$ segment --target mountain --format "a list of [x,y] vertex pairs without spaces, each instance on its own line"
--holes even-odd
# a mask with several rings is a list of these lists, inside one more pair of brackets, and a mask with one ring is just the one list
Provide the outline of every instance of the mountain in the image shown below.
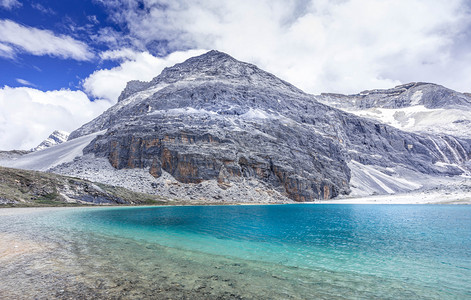
[[28,154],[8,164],[12,167],[39,169],[125,187],[135,190],[189,200],[203,199],[244,202],[303,201],[315,201],[349,194],[390,193],[412,190],[432,182],[432,178],[461,175],[467,172],[471,145],[468,139],[444,135],[440,136],[405,132],[379,122],[365,119],[321,103],[316,100],[320,97],[308,94],[254,65],[238,61],[225,53],[212,51],[169,68],[149,82],[131,81],[119,97],[119,102],[95,119],[70,134],[68,142],[37,153]]
[[68,140],[69,134],[68,132],[57,130],[55,130],[49,137],[42,142],[36,147],[31,149],[31,151],[37,151],[45,149],[50,147],[56,145],[60,144]]
[[331,94],[322,94],[315,99],[323,103],[363,117],[373,119],[406,131],[442,135],[451,135],[469,139],[471,130],[471,95],[457,92],[436,84],[418,82],[397,86],[391,89],[366,91],[353,95]]

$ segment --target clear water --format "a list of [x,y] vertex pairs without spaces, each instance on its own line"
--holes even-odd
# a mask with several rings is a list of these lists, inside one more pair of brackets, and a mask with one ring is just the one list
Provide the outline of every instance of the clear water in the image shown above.
[[[471,206],[383,205],[268,205],[264,206],[212,206],[101,208],[71,209],[49,213],[41,213],[18,216],[0,217],[0,232],[11,233],[43,243],[54,245],[51,250],[36,254],[10,267],[8,275],[0,271],[0,277],[7,277],[0,289],[5,291],[15,281],[25,281],[23,275],[11,276],[15,269],[30,268],[28,285],[22,288],[32,296],[65,298],[84,293],[96,298],[181,298],[314,299],[471,299]],[[45,277],[50,279],[50,284],[43,284]]]

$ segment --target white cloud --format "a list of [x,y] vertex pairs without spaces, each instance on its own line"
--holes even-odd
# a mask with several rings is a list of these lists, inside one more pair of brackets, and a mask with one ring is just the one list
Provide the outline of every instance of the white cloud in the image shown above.
[[0,43],[0,57],[8,58],[11,59],[15,57],[15,52],[13,48],[5,44]]
[[35,55],[49,55],[65,59],[70,58],[81,61],[89,60],[93,58],[94,56],[87,45],[68,36],[62,35],[56,35],[51,31],[21,25],[10,20],[0,20],[0,41],[3,45],[7,45],[10,49],[14,48],[17,51],[23,51]]
[[[0,146],[0,150],[23,149],[29,149],[36,146],[56,129],[70,132],[96,117],[115,102],[128,81],[136,79],[148,81],[159,74],[164,68],[183,61],[190,57],[202,54],[205,50],[177,52],[162,58],[155,57],[146,52],[137,52],[126,49],[114,51],[106,51],[101,54],[102,60],[116,60],[121,62],[119,66],[111,69],[98,70],[85,79],[83,83],[84,89],[91,95],[99,100],[91,101],[83,91],[72,91],[67,89],[44,92],[33,88],[26,87],[12,88],[7,86],[0,89]],[[17,82],[26,85],[32,85],[28,81],[18,78]]]
[[97,15],[91,15],[87,16],[87,18],[91,23],[96,25],[100,23],[96,16]]
[[[469,69],[471,63],[469,56],[471,45],[468,32],[471,27],[471,18],[466,0],[393,0],[343,0],[339,1],[323,0],[310,1],[306,0],[291,1],[277,0],[230,0],[226,1],[210,0],[190,1],[144,0],[145,9],[140,8],[133,2],[118,0],[104,3],[114,12],[113,18],[126,24],[133,38],[145,45],[154,40],[168,40],[168,47],[172,49],[192,48],[217,49],[228,53],[239,59],[254,63],[309,92],[356,92],[366,89],[387,87],[410,81],[431,81],[460,90],[468,90],[471,86],[471,77],[462,75],[462,69]],[[468,35],[467,51],[455,51],[464,45],[456,42],[464,35]]]
[[12,88],[6,86],[0,89],[0,134],[0,150],[23,149],[29,149],[36,146],[47,137],[55,130],[72,131],[100,114],[111,105],[108,101],[97,101],[91,102],[83,91],[59,90],[45,92],[35,89],[26,87]]
[[19,1],[15,0],[0,0],[0,7],[9,10],[13,8],[22,6],[22,5]]
[[156,76],[165,68],[185,60],[190,57],[202,54],[206,50],[195,50],[175,52],[163,58],[156,57],[146,52],[136,52],[129,49],[121,49],[123,50],[107,51],[100,54],[102,59],[123,61],[120,65],[111,69],[104,69],[96,71],[83,81],[83,86],[86,92],[95,98],[105,99],[114,103],[117,99],[129,80],[134,80],[149,81]]
[[20,78],[16,78],[16,81],[21,84],[26,86],[30,86],[35,87],[36,85],[26,80]]
[[122,48],[122,49],[104,51],[104,52],[100,53],[100,59],[105,60],[123,61],[126,60],[136,60],[140,54],[141,55],[143,54],[129,48]]
[[49,8],[46,7],[39,3],[32,3],[31,6],[33,8],[44,14],[53,15],[57,14],[56,13],[53,9]]

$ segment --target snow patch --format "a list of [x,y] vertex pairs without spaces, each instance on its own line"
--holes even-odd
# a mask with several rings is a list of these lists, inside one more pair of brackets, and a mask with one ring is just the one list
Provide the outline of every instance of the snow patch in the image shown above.
[[170,115],[200,114],[211,115],[217,115],[217,112],[213,111],[209,111],[204,109],[196,109],[191,107],[187,107],[185,108],[177,108],[165,110],[156,110],[149,113],[149,115],[163,114]]
[[471,111],[467,110],[451,109],[429,109],[422,105],[416,105],[414,106],[396,109],[384,108],[372,108],[364,110],[348,110],[347,112],[354,114],[358,116],[373,119],[405,131],[414,132],[422,132],[434,134],[445,134],[469,138],[469,132],[471,132]]
[[254,109],[250,108],[249,111],[241,115],[241,118],[248,119],[271,119],[276,117],[272,115],[265,112],[265,111],[258,109]]
[[41,171],[46,171],[49,169],[64,163],[72,162],[77,157],[83,155],[83,149],[94,139],[100,134],[104,134],[106,130],[105,130],[87,135],[53,146],[43,150],[24,155],[16,159],[7,161],[0,161],[0,166],[22,169]]
[[411,101],[410,105],[412,106],[419,105],[420,103],[421,98],[422,100],[423,92],[421,90],[417,90],[411,97]]
[[134,102],[141,100],[146,99],[154,94],[168,86],[170,84],[159,84],[156,86],[154,86],[150,88],[143,91],[138,92],[124,99],[116,104],[113,108],[116,111],[125,106],[126,106],[131,103]]

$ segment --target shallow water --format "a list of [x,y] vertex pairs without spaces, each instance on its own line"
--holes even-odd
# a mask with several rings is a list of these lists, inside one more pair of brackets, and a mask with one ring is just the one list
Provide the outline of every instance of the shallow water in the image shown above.
[[471,206],[383,205],[268,205],[260,206],[133,207],[129,208],[80,208],[21,215],[0,216],[0,232],[42,245],[32,253],[11,259],[0,270],[0,298],[124,298],[157,298],[216,299],[233,298],[256,299],[412,299],[470,299],[471,293]]

